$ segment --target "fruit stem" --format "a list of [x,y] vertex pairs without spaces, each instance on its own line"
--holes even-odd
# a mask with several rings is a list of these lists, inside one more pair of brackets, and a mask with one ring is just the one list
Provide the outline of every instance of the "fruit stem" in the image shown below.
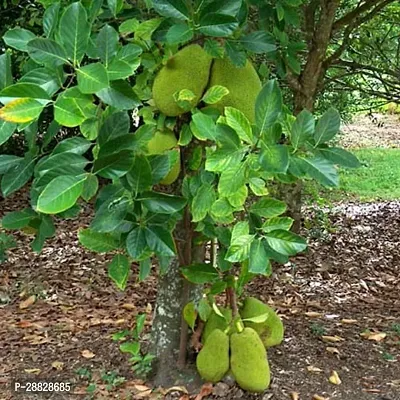
[[226,291],[227,297],[230,301],[230,306],[232,310],[233,316],[234,317],[235,317],[239,314],[238,310],[236,294],[234,288],[232,287],[228,287]]

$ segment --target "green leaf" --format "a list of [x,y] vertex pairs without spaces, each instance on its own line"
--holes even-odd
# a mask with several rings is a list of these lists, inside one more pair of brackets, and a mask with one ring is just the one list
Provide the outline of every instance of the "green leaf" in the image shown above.
[[110,87],[105,88],[97,92],[96,95],[105,103],[114,107],[118,110],[130,110],[137,107],[141,105],[141,103],[139,99],[128,82],[121,80],[111,82]]
[[4,107],[0,109],[0,118],[8,122],[17,123],[25,123],[30,122],[38,118],[42,111],[45,106],[36,100],[29,98],[21,98],[10,102]]
[[183,315],[186,322],[190,328],[194,331],[194,329],[197,317],[197,311],[194,302],[190,302],[185,305],[185,306],[183,310]]
[[3,121],[5,120],[0,120],[0,145],[8,141],[8,140],[12,135],[14,133],[17,126],[16,124],[9,122]]
[[31,208],[26,208],[26,209],[19,211],[12,212],[8,213],[2,218],[1,223],[2,228],[7,229],[20,229],[28,226],[32,219],[37,217],[37,215]]
[[270,314],[269,313],[265,313],[263,314],[249,318],[245,318],[241,320],[243,321],[246,322],[252,322],[258,324],[260,324],[266,321],[267,321],[270,316]]
[[17,27],[7,31],[3,37],[4,42],[9,46],[15,49],[21,51],[26,52],[28,51],[27,46],[28,42],[37,37],[31,32],[25,29]]
[[214,202],[214,203],[211,208],[211,214],[213,218],[221,218],[230,216],[235,209],[234,209],[226,198],[221,198]]
[[255,31],[241,38],[240,42],[246,50],[250,51],[254,53],[267,53],[275,51],[277,47],[275,43],[275,38],[270,34],[266,32],[262,31]]
[[[228,286],[227,282],[223,281],[217,281],[210,287],[209,292],[212,295],[218,295],[225,291]],[[226,319],[225,315],[224,318]]]
[[214,282],[219,276],[218,271],[210,264],[192,264],[194,265],[186,266],[181,268],[182,275],[190,282],[196,284],[204,284]]
[[186,199],[182,197],[175,196],[157,192],[146,192],[141,194],[137,200],[141,201],[149,211],[159,214],[173,214],[181,210],[185,207],[186,203]]
[[262,167],[266,172],[275,173],[286,173],[289,166],[289,151],[287,146],[283,145],[266,145],[264,142],[259,157],[259,162]]
[[161,155],[160,155],[149,157],[150,165],[151,163],[152,177],[152,182],[153,184],[157,184],[169,173],[171,165],[170,160],[169,154],[163,154]]
[[58,23],[60,8],[60,2],[56,2],[56,3],[47,8],[44,14],[43,19],[43,30],[46,36],[46,37],[50,38],[53,37],[55,31]]
[[242,188],[245,183],[246,178],[245,173],[246,175],[246,167],[245,163],[240,163],[229,168],[224,170],[221,175],[218,186],[218,190],[219,194],[223,197],[228,197],[235,194],[240,188]]
[[131,151],[120,151],[122,152],[102,156],[95,160],[93,169],[93,173],[105,178],[112,179],[116,179],[121,177],[127,174],[132,167],[134,160],[134,153]]
[[140,343],[138,342],[125,342],[120,345],[120,351],[123,353],[128,353],[134,356],[134,355],[138,355],[140,351]]
[[1,189],[5,198],[12,193],[18,190],[22,187],[29,181],[33,174],[35,161],[31,156],[27,156],[18,163],[15,167],[8,170],[4,175],[1,182]]
[[147,41],[152,39],[151,38],[153,34],[160,25],[163,19],[159,18],[154,18],[152,19],[146,20],[139,25],[136,29],[135,34],[135,39],[138,40],[143,40]]
[[[19,164],[23,159],[23,158],[12,155],[8,155],[2,154],[0,156],[0,175],[4,174],[5,173],[12,168]],[[0,132],[2,132],[2,121],[0,121]],[[1,140],[0,143],[1,145]]]
[[92,174],[88,174],[84,182],[83,190],[81,196],[85,201],[89,201],[90,199],[94,197],[98,190],[99,184],[99,182],[97,176]]
[[131,18],[122,22],[119,26],[119,32],[123,35],[134,33],[140,23],[139,22],[136,18]]
[[75,2],[65,9],[60,21],[58,36],[62,45],[65,49],[69,59],[71,60],[74,66],[79,65],[87,49],[89,39],[91,31],[91,27],[88,21],[88,18],[86,10],[80,2]]
[[192,202],[191,208],[192,218],[192,222],[198,222],[204,219],[207,215],[216,199],[216,195],[213,186],[205,182],[199,189],[196,194]]
[[330,108],[325,112],[319,120],[316,126],[314,136],[315,143],[315,147],[328,141],[332,139],[339,132],[340,128],[340,115],[338,111],[334,108]]
[[266,240],[269,246],[275,251],[279,253],[287,256],[291,256],[303,251],[307,248],[307,244],[305,239],[289,231],[283,230],[275,230],[266,234]]
[[188,8],[184,0],[153,0],[153,6],[157,13],[165,17],[181,20],[188,20],[190,15]]
[[339,177],[336,169],[334,165],[329,161],[318,156],[310,159],[306,158],[297,158],[297,163],[306,174],[320,183],[325,186],[330,187],[337,187],[339,184]]
[[148,278],[151,272],[151,260],[150,258],[146,258],[145,260],[140,261],[139,266],[139,282],[141,282]]
[[290,230],[294,221],[292,218],[288,217],[272,217],[265,222],[263,223],[262,228],[263,232],[267,232],[265,233],[271,232],[275,230]]
[[24,83],[29,83],[34,84],[39,86],[46,91],[49,96],[51,97],[58,91],[65,81],[65,77],[63,71],[58,68],[49,69],[44,67],[42,68],[37,68],[29,72],[20,78],[19,82]]
[[79,91],[78,87],[72,87],[61,93],[58,97],[54,105],[54,118],[59,124],[68,127],[75,127],[83,123],[88,118],[92,116],[96,109],[95,105],[93,103],[93,97],[88,94],[84,94]]
[[114,139],[120,136],[129,134],[130,124],[130,120],[128,114],[125,112],[118,112],[110,115],[105,119],[100,129],[98,140],[98,142],[101,148],[106,142]]
[[77,177],[75,176],[67,175],[58,177],[51,181],[45,188],[38,198],[37,206],[37,210],[45,214],[56,214],[66,210],[73,206],[81,195],[85,178],[81,176]]
[[90,162],[86,158],[78,154],[77,154],[71,152],[55,153],[46,158],[42,158],[37,165],[35,171],[35,176],[41,176],[47,171],[54,169],[60,169],[70,167],[74,167],[83,172],[83,168]]
[[0,92],[0,100],[3,104],[7,104],[13,101],[27,98],[29,99],[33,99],[39,102],[44,105],[50,101],[50,97],[48,93],[44,89],[38,85],[31,83],[19,83],[12,85],[5,88]]
[[272,272],[271,265],[270,261],[268,257],[263,243],[263,239],[259,238],[251,243],[249,258],[249,263],[248,272],[255,274],[260,274],[269,276]]
[[134,159],[133,165],[128,174],[127,177],[128,182],[132,189],[134,193],[139,193],[149,189],[152,183],[152,177],[151,166],[148,160],[145,156],[141,155],[136,155]]
[[86,94],[90,94],[95,93],[103,89],[108,88],[109,84],[108,75],[106,70],[104,66],[100,63],[92,63],[94,64],[89,64],[77,70],[78,86],[80,92]]
[[238,22],[235,17],[223,14],[214,13],[210,13],[203,16],[200,21],[200,27],[198,28],[199,32],[203,34],[208,36],[219,37],[227,37],[231,35],[238,27]]
[[197,307],[199,315],[202,321],[206,322],[211,314],[212,313],[212,309],[207,300],[208,299],[202,298],[199,302],[198,309]]
[[90,229],[81,229],[78,234],[79,241],[83,246],[92,251],[100,253],[104,253],[109,252],[115,250],[119,248],[118,241],[114,237],[109,234],[105,233],[99,233],[94,231]]
[[124,4],[124,0],[107,0],[107,2],[108,6],[114,17],[116,17],[118,13],[122,10]]
[[11,56],[9,51],[8,51],[3,54],[0,55],[0,90],[1,90],[8,86],[12,85],[13,82],[11,66]]
[[186,111],[190,111],[196,104],[197,100],[196,96],[191,90],[187,89],[183,89],[174,93],[173,97],[175,101],[179,106],[181,108]]
[[148,249],[145,233],[145,229],[139,225],[138,227],[133,229],[129,234],[126,239],[126,247],[129,254],[135,261],[140,260],[143,255]]
[[148,247],[158,255],[173,256],[176,254],[176,250],[174,241],[171,232],[158,225],[151,225],[146,227],[145,234],[146,240]]
[[168,43],[173,44],[180,43],[184,43],[189,41],[193,38],[194,34],[193,29],[186,24],[184,23],[179,23],[170,27],[166,35],[166,39]]
[[226,121],[227,125],[234,129],[240,138],[242,140],[247,143],[252,144],[253,142],[253,134],[251,125],[249,121],[245,115],[241,111],[231,107],[225,107],[225,113]]
[[111,262],[108,267],[108,276],[113,280],[116,285],[120,290],[124,290],[126,287],[129,275],[130,269],[130,263],[127,257],[121,254],[116,254],[113,258]]
[[229,94],[229,90],[225,87],[220,85],[214,85],[207,90],[202,99],[202,101],[208,104],[215,104],[222,100],[222,98]]
[[241,236],[235,237],[232,238],[231,244],[229,248],[225,257],[225,261],[236,262],[240,262],[245,260],[249,257],[251,245],[255,236],[246,234]]
[[308,110],[304,110],[298,114],[295,121],[292,126],[291,131],[291,143],[295,150],[300,146],[305,143],[312,137],[315,129],[315,121],[314,116]]
[[91,223],[90,227],[94,230],[98,232],[104,233],[111,232],[115,231],[124,221],[126,217],[129,208],[131,204],[129,198],[123,195],[122,197],[103,203],[100,207],[96,212],[95,216]]
[[228,169],[233,168],[240,163],[243,158],[244,154],[243,150],[238,151],[234,151],[230,148],[223,148],[219,150],[212,151],[212,150],[208,148],[206,149],[207,155],[205,168],[207,171],[218,172],[222,172]]
[[321,155],[321,156],[329,161],[334,164],[349,168],[359,168],[361,165],[359,161],[356,156],[349,152],[341,148],[333,147],[327,147],[325,148],[319,148],[317,154]]
[[192,116],[192,121],[191,125],[192,131],[195,137],[200,140],[209,140],[216,141],[217,138],[216,125],[212,117],[203,113],[199,112]]
[[256,196],[264,196],[268,194],[268,188],[267,190],[265,181],[260,178],[250,178],[249,183],[250,188]]
[[282,214],[286,211],[286,204],[282,201],[271,198],[265,198],[259,200],[250,207],[250,212],[264,218],[270,218],[278,216]]
[[52,66],[62,65],[68,62],[67,56],[65,51],[63,47],[56,42],[52,40],[43,38],[37,38],[30,41],[27,46],[28,52],[31,58],[37,63],[47,65],[51,67]]
[[277,120],[280,113],[282,109],[282,95],[276,80],[269,80],[259,94],[256,101],[256,124],[261,134],[268,131],[268,129],[272,127]]
[[99,32],[96,39],[97,50],[101,60],[107,69],[115,54],[117,54],[119,38],[118,32],[112,27],[106,23]]
[[56,154],[61,153],[68,152],[80,155],[83,155],[92,145],[92,143],[85,139],[80,137],[72,137],[74,138],[69,138],[62,141],[57,144],[52,153],[53,155]]

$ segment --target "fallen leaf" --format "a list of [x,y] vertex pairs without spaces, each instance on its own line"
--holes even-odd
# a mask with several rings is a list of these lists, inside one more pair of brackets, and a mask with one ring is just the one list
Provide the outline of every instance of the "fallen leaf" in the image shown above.
[[379,389],[362,389],[363,392],[372,393],[381,393],[381,390]]
[[36,296],[34,295],[32,295],[25,300],[20,303],[19,306],[20,309],[25,309],[34,304],[36,300]]
[[316,312],[307,312],[304,314],[308,317],[313,318],[320,318],[324,315],[322,313]]
[[84,358],[90,359],[95,357],[95,354],[92,352],[88,350],[83,350],[81,353]]
[[210,383],[206,383],[208,384],[204,384],[201,389],[199,394],[196,396],[195,400],[201,400],[205,397],[211,394],[212,394],[213,389],[213,385]]
[[386,338],[387,334],[382,332],[365,332],[360,334],[363,338],[374,341],[379,342]]
[[313,400],[330,400],[327,398],[323,397],[316,394],[313,396]]
[[134,387],[137,391],[141,392],[148,391],[150,388],[148,386],[139,384],[135,384]]
[[46,343],[50,341],[50,339],[43,336],[32,334],[34,335],[27,335],[23,337],[23,340],[25,340],[29,342],[29,343],[33,345],[37,345]]
[[389,385],[397,387],[400,387],[400,378],[399,380],[395,380],[390,382]]
[[31,328],[42,329],[43,327],[43,326],[37,323],[35,323],[25,320],[21,320],[16,323],[15,326],[21,328]]
[[323,336],[321,337],[322,341],[327,342],[338,342],[345,341],[345,339],[339,336],[335,335],[336,336]]
[[147,314],[151,314],[152,312],[152,306],[149,302],[146,307],[145,313],[146,312]]
[[137,307],[133,304],[129,303],[126,303],[121,306],[121,307],[127,310],[135,310],[136,308]]
[[307,366],[307,371],[310,372],[315,373],[319,373],[323,371],[322,369],[312,366]]
[[291,392],[291,396],[292,400],[299,400],[299,394],[296,392]]
[[[145,398],[151,395],[152,391],[150,388],[149,390],[145,391],[135,394],[135,398]],[[107,393],[108,395],[108,390]]]
[[354,319],[342,319],[340,322],[343,324],[356,324],[358,321]]
[[188,392],[186,388],[182,386],[174,386],[167,389],[164,394],[165,395],[171,392],[178,391],[176,392],[181,392],[187,394],[188,394]]
[[329,382],[335,385],[340,385],[342,382],[337,372],[336,371],[332,371],[331,376],[329,378]]
[[41,371],[41,369],[35,368],[31,369],[25,369],[24,371],[28,374],[33,374],[38,375]]
[[332,354],[338,354],[339,356],[340,352],[336,347],[326,347],[326,351]]
[[59,370],[59,371],[63,369],[64,363],[59,361],[55,361],[51,364],[54,369]]

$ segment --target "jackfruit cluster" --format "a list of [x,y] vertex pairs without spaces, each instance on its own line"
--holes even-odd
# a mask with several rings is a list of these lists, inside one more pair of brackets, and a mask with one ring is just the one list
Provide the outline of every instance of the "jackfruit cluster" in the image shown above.
[[[233,318],[232,311],[228,308],[220,310],[224,317],[212,312],[205,325],[202,337],[203,347],[198,355],[196,363],[199,373],[203,379],[215,383],[219,381],[227,374],[231,374],[242,389],[252,392],[262,392],[270,386],[270,370],[267,355],[267,349],[282,342],[284,331],[282,321],[272,308],[253,297],[247,297],[244,302],[239,314]],[[265,317],[261,323],[252,322],[247,320],[261,316]]]
[[249,120],[253,123],[255,119],[255,107],[256,99],[262,87],[261,81],[251,62],[247,61],[245,66],[241,68],[236,67],[228,58],[214,60],[205,52],[201,46],[194,44],[184,48],[174,55],[158,73],[153,84],[153,97],[156,107],[164,114],[171,117],[180,115],[186,112],[175,101],[174,94],[188,88],[195,95],[194,106],[198,104],[207,88],[217,85],[224,86],[229,90],[229,94],[210,107],[218,109],[222,115],[226,106],[235,107],[244,113]]
[[[177,147],[178,143],[175,133],[169,130],[164,131],[157,131],[147,145],[147,155],[157,155],[162,154],[167,151]],[[181,168],[180,162],[180,158],[178,157],[177,161],[176,161],[167,175],[159,182],[163,185],[169,185],[173,183],[179,176]]]

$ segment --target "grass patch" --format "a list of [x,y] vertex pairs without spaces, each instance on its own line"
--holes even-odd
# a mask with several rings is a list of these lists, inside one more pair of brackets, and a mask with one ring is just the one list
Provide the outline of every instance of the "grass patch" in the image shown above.
[[343,200],[356,199],[367,202],[378,200],[395,200],[400,199],[400,149],[358,149],[352,151],[359,159],[363,166],[357,169],[342,169],[340,173],[340,188],[331,190],[323,189],[314,183],[308,182],[306,188],[307,197],[316,198],[322,200],[325,196],[327,201],[338,201]]

